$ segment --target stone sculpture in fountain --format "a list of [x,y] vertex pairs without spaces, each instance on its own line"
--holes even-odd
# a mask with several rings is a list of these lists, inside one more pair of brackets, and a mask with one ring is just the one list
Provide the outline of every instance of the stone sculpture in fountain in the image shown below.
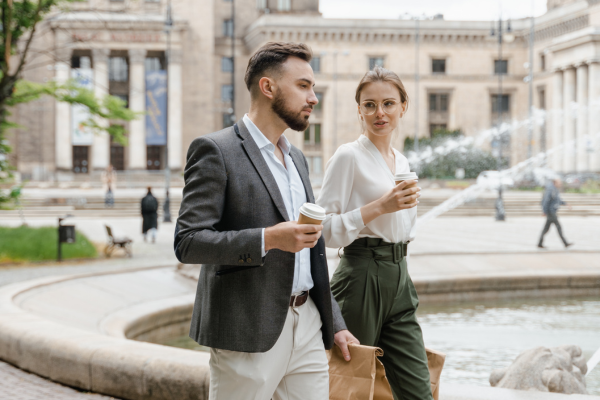
[[588,394],[585,381],[585,375],[587,371],[587,366],[580,347],[576,346],[562,346],[554,348],[539,347],[525,351],[516,358],[512,365],[507,368],[495,370],[491,373],[489,380],[492,387],[532,391],[551,392],[569,394]]

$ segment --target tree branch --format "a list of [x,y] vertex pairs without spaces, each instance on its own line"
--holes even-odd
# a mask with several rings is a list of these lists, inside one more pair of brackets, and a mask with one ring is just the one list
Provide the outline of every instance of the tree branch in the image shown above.
[[5,58],[6,68],[7,74],[10,70],[10,61],[12,46],[12,27],[13,1],[11,0],[7,0],[8,11],[7,12],[6,21],[4,21],[5,27],[4,26],[5,34]]
[[[37,26],[40,20],[40,15],[42,8],[43,4],[43,0],[38,0],[38,5],[34,17],[34,22],[32,27],[31,32],[24,49],[21,53],[21,57],[19,65],[14,75],[16,77],[18,77],[25,63],[28,51],[35,35]],[[13,0],[8,0],[11,1]]]

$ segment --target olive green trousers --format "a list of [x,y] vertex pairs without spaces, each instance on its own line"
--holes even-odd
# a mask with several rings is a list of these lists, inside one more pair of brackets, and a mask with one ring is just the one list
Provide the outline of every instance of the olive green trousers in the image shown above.
[[430,378],[421,328],[417,322],[416,313],[419,301],[415,288],[407,271],[406,252],[406,245],[388,243],[376,238],[363,238],[355,241],[345,249],[339,265],[331,281],[332,292],[340,307],[349,331],[364,345],[380,347],[384,352],[382,360],[395,400],[432,400]]

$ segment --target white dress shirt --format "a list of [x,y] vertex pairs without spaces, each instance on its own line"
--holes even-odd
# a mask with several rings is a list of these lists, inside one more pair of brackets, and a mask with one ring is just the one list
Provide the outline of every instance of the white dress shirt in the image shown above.
[[[351,143],[340,146],[327,165],[321,191],[317,203],[326,210],[327,216],[323,224],[323,234],[327,247],[346,247],[358,238],[367,237],[379,238],[391,243],[407,242],[414,240],[416,233],[417,207],[379,216],[365,226],[360,208],[380,198],[395,186],[394,175],[390,170],[378,149],[364,134],[359,139]],[[408,159],[394,148],[396,173],[410,172]]]
[[[293,161],[290,155],[291,144],[283,134],[280,138],[278,145],[284,155],[285,167],[275,155],[275,147],[256,126],[246,114],[243,118],[243,121],[259,149],[277,183],[287,211],[288,217],[290,221],[297,221],[299,216],[299,209],[307,200],[305,188]],[[310,248],[306,248],[295,254],[295,267],[292,294],[298,294],[304,291],[310,290],[314,285],[311,274]],[[263,228],[262,237],[262,256],[265,257],[264,230]]]

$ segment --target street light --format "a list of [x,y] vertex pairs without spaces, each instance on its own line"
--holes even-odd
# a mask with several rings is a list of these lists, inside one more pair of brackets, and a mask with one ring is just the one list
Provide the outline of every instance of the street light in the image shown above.
[[[169,188],[170,190],[170,176],[169,155],[168,142],[169,144],[168,134],[169,132],[168,109],[166,114],[167,126],[167,130],[165,150],[165,165],[164,163],[165,171],[165,201],[163,205],[163,222],[167,223],[171,222]],[[166,34],[167,44],[166,58],[167,80],[168,81],[169,68],[171,53],[171,32],[173,28],[172,10],[171,5],[171,0],[168,0],[167,7],[167,11],[164,30]],[[167,97],[167,105],[168,103],[168,95]]]
[[[495,70],[498,76],[498,85],[497,108],[498,117],[497,124],[497,135],[496,142],[498,145],[497,168],[500,173],[502,166],[504,139],[504,132],[502,131],[503,113],[503,77],[504,73],[502,68],[503,64],[502,52],[503,48],[503,41],[510,43],[514,41],[514,36],[512,33],[511,20],[507,21],[505,29],[501,16],[498,20],[497,33],[492,25],[491,36],[498,36],[498,68],[497,72],[495,64]],[[497,221],[504,221],[506,216],[502,196],[502,180],[499,174],[498,185],[498,197],[496,201],[496,215],[495,217]],[[506,64],[507,72],[508,74],[508,64]]]

